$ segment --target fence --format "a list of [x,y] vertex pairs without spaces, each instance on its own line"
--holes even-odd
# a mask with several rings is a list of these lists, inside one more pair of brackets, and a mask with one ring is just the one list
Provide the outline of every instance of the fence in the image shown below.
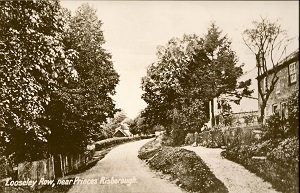
[[46,179],[54,179],[55,177],[54,164],[54,160],[52,155],[50,158],[32,162],[27,162],[19,163],[17,169],[17,179],[25,179],[38,180],[38,181],[43,178]]
[[24,162],[20,163],[15,167],[13,168],[9,161],[3,157],[0,158],[0,179],[10,178],[14,180],[27,180],[27,179],[40,181],[43,177],[43,179],[51,180],[56,178],[65,176],[65,175],[70,173],[76,171],[82,167],[86,166],[89,162],[93,160],[93,156],[95,152],[94,148],[93,150],[81,154],[69,155],[64,155],[58,154],[60,155],[50,156],[49,158],[41,160],[30,162]]
[[11,178],[15,180],[25,180],[29,179],[38,181],[43,178],[49,180],[65,176],[66,175],[78,170],[85,166],[94,161],[93,158],[95,151],[109,146],[119,144],[124,142],[136,140],[140,139],[140,137],[124,137],[122,138],[112,138],[97,142],[93,146],[93,148],[89,148],[89,150],[84,153],[71,155],[62,155],[60,154],[52,156],[46,159],[30,162],[26,162],[20,163],[13,169],[8,160],[4,157],[0,157],[0,179]]

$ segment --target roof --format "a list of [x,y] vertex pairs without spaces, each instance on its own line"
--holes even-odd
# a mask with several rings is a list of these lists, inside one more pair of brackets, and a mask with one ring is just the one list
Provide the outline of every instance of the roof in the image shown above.
[[120,132],[125,136],[129,136],[127,137],[132,136],[132,134],[129,130],[129,127],[125,124],[121,124],[121,126],[117,128],[116,129],[113,135],[114,135],[118,132]]
[[129,126],[127,124],[123,123],[123,125],[122,123],[120,127],[117,128],[120,128],[124,130],[129,130]]
[[[291,63],[297,61],[299,61],[299,48],[293,52],[286,57],[277,63],[279,64],[274,67],[276,68],[272,68],[267,71],[269,73],[267,74],[273,73],[274,70],[279,70]],[[260,79],[266,76],[267,73],[263,73],[265,74],[262,74],[258,76],[257,75],[257,79]]]

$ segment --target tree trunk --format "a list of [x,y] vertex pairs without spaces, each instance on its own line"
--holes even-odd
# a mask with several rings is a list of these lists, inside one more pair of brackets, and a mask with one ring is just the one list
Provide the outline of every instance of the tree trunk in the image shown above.
[[266,107],[266,103],[264,102],[262,102],[260,112],[260,119],[262,124],[266,123],[265,122],[264,118],[265,114],[264,112]]
[[215,121],[214,110],[214,99],[212,99],[211,102],[211,123],[212,129],[215,125]]

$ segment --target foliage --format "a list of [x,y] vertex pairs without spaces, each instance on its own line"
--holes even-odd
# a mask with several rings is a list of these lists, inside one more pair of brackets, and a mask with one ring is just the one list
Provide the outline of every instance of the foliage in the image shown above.
[[[230,48],[230,42],[226,36],[221,37],[221,32],[213,23],[208,30],[208,34],[202,38],[195,35],[184,35],[182,39],[177,38],[173,38],[164,46],[158,47],[157,56],[158,60],[147,68],[147,75],[142,80],[142,88],[144,91],[142,97],[148,105],[141,114],[149,125],[154,125],[159,124],[165,127],[168,135],[172,130],[175,135],[181,136],[181,128],[185,133],[193,131],[199,131],[204,123],[208,121],[208,103],[211,99],[224,93],[236,96],[236,102],[243,96],[251,94],[248,88],[250,81],[237,83],[237,78],[242,75],[242,68],[236,65],[237,59],[234,52]],[[184,143],[184,137],[180,140]]]
[[[115,93],[115,87],[118,82],[118,75],[114,69],[111,60],[111,56],[107,51],[102,48],[104,41],[103,33],[101,29],[102,24],[96,15],[96,11],[87,4],[84,4],[78,8],[73,17],[69,15],[65,15],[68,22],[65,28],[63,41],[67,48],[74,49],[78,51],[79,58],[74,61],[74,67],[78,73],[78,82],[70,82],[68,87],[57,94],[57,100],[53,100],[51,110],[61,111],[62,116],[56,119],[61,122],[60,127],[52,125],[48,126],[57,131],[48,137],[52,139],[54,148],[51,149],[52,153],[65,153],[60,151],[62,150],[69,153],[83,150],[89,139],[97,140],[106,138],[111,136],[111,130],[105,130],[105,127],[101,127],[109,117],[113,117],[116,111],[111,95]],[[56,117],[58,113],[49,112],[51,120]],[[57,139],[61,139],[58,146]]]
[[282,119],[278,112],[272,115],[267,119],[267,126],[265,127],[264,134],[263,138],[266,139],[273,139],[284,138],[285,132],[285,125],[286,121]]
[[102,149],[103,148],[110,147],[108,146],[120,144],[126,142],[131,141],[138,140],[141,138],[139,137],[120,137],[118,138],[111,138],[99,141],[95,143],[95,147],[96,151],[98,151]]
[[277,138],[283,139],[289,137],[298,137],[299,139],[299,105],[298,90],[291,95],[291,96],[286,99],[287,104],[288,112],[287,116],[283,114],[284,115],[279,115],[279,113],[278,112],[272,115],[266,120],[267,124],[265,128],[264,137],[264,139],[279,139]]
[[[264,126],[263,133],[263,137],[259,140],[253,141],[251,144],[247,143],[246,144],[236,143],[232,146],[229,146],[227,150],[222,153],[223,156],[244,166],[250,171],[255,173],[271,183],[277,190],[284,192],[299,192],[299,182],[294,178],[297,178],[299,174],[299,140],[298,131],[299,127],[297,124],[299,114],[298,97],[298,93],[296,92],[291,95],[287,100],[288,108],[288,116],[281,116],[277,113],[271,116],[267,121],[267,125]],[[266,160],[259,160],[253,159],[253,156],[264,156]]]
[[143,116],[142,118],[140,113],[133,121],[129,126],[130,126],[130,132],[135,135],[136,134],[148,134],[153,132],[152,129],[154,127],[150,127],[149,124],[147,124],[144,117]]
[[[242,165],[247,169],[252,172],[261,177],[265,180],[271,183],[273,187],[282,192],[299,192],[299,184],[298,180],[299,172],[299,143],[298,138],[294,137],[295,138],[288,138],[282,141],[278,140],[268,140],[255,143],[249,145],[245,145],[235,146],[221,153],[223,157],[238,163]],[[268,159],[261,160],[251,158],[254,156],[264,156]]]
[[216,128],[213,129],[208,131],[204,131],[198,134],[196,139],[196,136],[194,140],[195,141],[197,141],[197,145],[198,145],[210,148],[218,148],[222,146],[226,145],[224,141],[224,134],[221,129],[216,127]]
[[102,131],[98,132],[98,136],[93,140],[96,141],[101,140],[113,137],[113,135],[117,128],[121,126],[121,123],[127,119],[127,116],[123,109],[117,109],[119,110],[115,113],[113,118],[109,118],[107,121],[107,123],[104,123],[100,126]]
[[276,162],[284,167],[295,167],[299,162],[299,141],[296,139],[298,138],[287,138],[279,143],[278,145],[267,154],[268,155],[268,159]]
[[0,6],[1,11],[0,18],[0,43],[5,46],[0,52],[0,60],[1,64],[0,75],[0,82],[1,86],[0,95],[0,112],[1,116],[0,121],[1,133],[1,145],[5,155],[13,154],[17,162],[23,159],[30,157],[36,159],[44,156],[42,152],[45,150],[46,136],[51,133],[51,129],[42,125],[38,124],[38,120],[45,112],[45,107],[52,99],[52,94],[69,81],[77,81],[77,73],[72,64],[77,57],[77,52],[71,49],[66,49],[62,41],[62,33],[64,29],[65,20],[62,16],[60,6],[58,1],[48,1],[40,0],[38,1],[1,1]]
[[115,88],[119,77],[113,67],[110,54],[102,48],[104,38],[101,29],[102,22],[96,17],[96,11],[85,4],[78,9],[73,18],[69,11],[61,8],[58,0],[51,1],[40,0],[36,1],[4,1],[0,3],[0,46],[0,60],[1,64],[0,73],[0,112],[1,144],[0,153],[13,156],[16,163],[25,160],[36,160],[45,157],[49,154],[83,152],[89,139],[99,137],[99,133],[105,133],[100,126],[108,117],[112,117],[116,111],[111,95],[115,93]]
[[251,113],[251,114],[246,115],[243,117],[244,119],[245,124],[247,125],[254,122],[255,115],[253,114],[255,113]]
[[299,139],[299,95],[298,91],[295,91],[287,100],[288,113],[287,126],[287,131],[290,135],[294,136],[298,136]]
[[[260,109],[261,114],[260,116],[263,121],[264,119],[264,113],[267,102],[269,100],[270,94],[274,91],[275,85],[279,79],[277,75],[278,70],[275,68],[281,61],[290,40],[287,35],[287,31],[282,29],[281,25],[276,20],[275,22],[271,21],[266,18],[261,17],[260,20],[252,22],[253,26],[247,29],[243,32],[243,36],[244,42],[251,51],[255,56],[256,60],[256,65],[258,69],[258,88],[259,96],[261,100]],[[268,70],[273,69],[272,73]]]

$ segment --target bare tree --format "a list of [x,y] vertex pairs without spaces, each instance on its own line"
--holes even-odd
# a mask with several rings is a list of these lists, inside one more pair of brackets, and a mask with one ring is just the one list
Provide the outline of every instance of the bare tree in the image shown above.
[[245,44],[251,51],[255,55],[256,61],[256,65],[258,70],[257,74],[258,78],[258,86],[259,98],[261,99],[260,110],[260,117],[263,122],[265,114],[264,113],[266,106],[268,100],[275,87],[275,86],[279,79],[278,75],[277,77],[278,70],[277,66],[281,63],[283,56],[285,56],[287,46],[292,39],[288,38],[287,31],[282,29],[281,25],[277,21],[273,22],[266,18],[261,17],[260,21],[253,21],[252,24],[253,24],[252,28],[246,29],[243,33],[243,39]]

